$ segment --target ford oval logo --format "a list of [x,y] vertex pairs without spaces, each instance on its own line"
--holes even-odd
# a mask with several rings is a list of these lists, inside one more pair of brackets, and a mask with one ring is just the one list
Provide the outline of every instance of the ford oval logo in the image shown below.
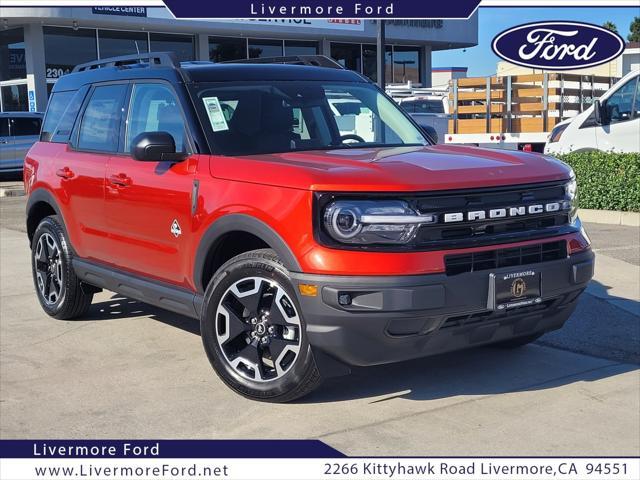
[[538,22],[516,26],[501,33],[495,37],[492,43],[492,50],[500,57],[512,63],[527,67],[549,70],[563,70],[583,68],[605,63],[617,57],[624,51],[625,41],[617,34],[597,25],[566,21],[556,22]]

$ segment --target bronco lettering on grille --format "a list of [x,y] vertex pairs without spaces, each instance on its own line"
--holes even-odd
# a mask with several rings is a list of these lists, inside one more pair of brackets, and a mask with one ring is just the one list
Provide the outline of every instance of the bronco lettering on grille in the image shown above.
[[443,223],[452,223],[456,222],[486,220],[525,216],[563,211],[571,208],[570,202],[566,201],[559,201],[542,204],[523,205],[519,206],[498,208],[486,210],[476,210],[464,212],[454,212],[443,214]]

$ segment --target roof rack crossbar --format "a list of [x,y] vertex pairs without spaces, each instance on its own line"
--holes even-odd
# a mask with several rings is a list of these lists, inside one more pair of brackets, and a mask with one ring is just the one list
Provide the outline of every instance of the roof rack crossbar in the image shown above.
[[81,72],[100,68],[111,67],[116,67],[137,64],[147,64],[152,67],[163,66],[168,66],[174,68],[180,68],[180,63],[173,52],[156,52],[150,53],[138,54],[114,57],[104,59],[85,63],[75,66],[72,72]]
[[232,63],[263,64],[287,64],[300,65],[315,66],[339,69],[344,69],[344,67],[334,60],[324,55],[293,55],[289,56],[265,57],[257,58],[243,59],[220,62],[225,64]]

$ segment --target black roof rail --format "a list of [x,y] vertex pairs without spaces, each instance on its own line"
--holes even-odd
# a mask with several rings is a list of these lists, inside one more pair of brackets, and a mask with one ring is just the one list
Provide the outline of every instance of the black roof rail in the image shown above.
[[234,63],[261,64],[288,64],[299,65],[316,66],[339,69],[344,69],[344,67],[334,60],[324,55],[293,55],[289,56],[265,57],[257,58],[243,59],[220,62],[225,64]]
[[147,64],[152,67],[162,66],[176,68],[180,68],[180,63],[173,52],[156,52],[150,53],[138,54],[114,57],[99,60],[85,63],[75,66],[72,72],[80,72],[108,67],[115,67],[138,64]]

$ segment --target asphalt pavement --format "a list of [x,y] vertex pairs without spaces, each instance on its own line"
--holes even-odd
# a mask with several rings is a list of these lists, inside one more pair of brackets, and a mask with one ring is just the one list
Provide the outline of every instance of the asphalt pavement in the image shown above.
[[0,438],[318,438],[350,455],[640,455],[640,255],[639,228],[591,224],[586,226],[597,255],[596,275],[564,329],[543,336],[537,343],[512,351],[483,348],[385,366],[356,369],[352,375],[327,380],[319,390],[297,402],[281,406],[245,400],[225,387],[209,366],[201,344],[197,322],[108,292],[98,294],[86,319],[60,322],[44,315],[34,294],[24,223],[24,197],[0,198]]

